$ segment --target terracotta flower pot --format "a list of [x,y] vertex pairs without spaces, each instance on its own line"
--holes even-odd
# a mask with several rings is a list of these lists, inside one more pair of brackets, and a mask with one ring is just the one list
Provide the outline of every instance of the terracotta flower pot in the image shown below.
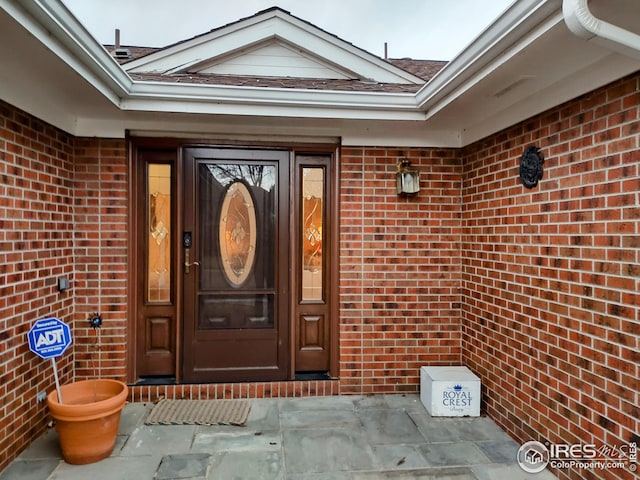
[[86,464],[96,462],[109,456],[114,448],[121,412],[125,404],[128,394],[128,386],[120,381],[109,379],[96,379],[76,382],[61,387],[63,404],[59,402],[57,391],[53,391],[47,396],[47,400],[50,412],[56,422],[56,426],[63,457],[66,462],[72,464]]

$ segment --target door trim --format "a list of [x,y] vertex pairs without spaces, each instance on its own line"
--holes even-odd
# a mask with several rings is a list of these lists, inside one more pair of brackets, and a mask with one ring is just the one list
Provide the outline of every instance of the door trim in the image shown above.
[[[333,209],[330,215],[333,227],[330,236],[331,249],[330,274],[332,288],[330,294],[331,311],[330,328],[331,333],[329,376],[338,379],[340,375],[339,287],[339,244],[340,220],[339,216],[340,180],[340,145],[324,143],[286,143],[239,141],[233,140],[212,142],[188,139],[144,137],[136,137],[128,136],[129,218],[128,302],[127,313],[126,375],[127,381],[131,384],[137,383],[140,379],[136,362],[136,333],[138,285],[143,272],[138,272],[136,267],[138,260],[138,239],[136,234],[140,220],[137,215],[139,186],[138,149],[151,148],[171,151],[175,154],[176,196],[176,208],[179,217],[176,221],[178,232],[182,232],[183,192],[183,165],[182,157],[184,148],[200,146],[228,148],[288,150],[293,159],[295,155],[316,154],[326,154],[331,156],[331,167],[330,172],[332,188],[330,192]],[[183,331],[182,313],[184,306],[183,293],[183,275],[175,275],[175,298],[177,317],[175,345],[176,353],[175,377],[171,383],[182,383]],[[290,326],[289,341],[289,380],[295,379],[295,334]],[[174,247],[177,259],[181,259],[181,235],[174,235]],[[290,162],[291,168],[295,162]]]

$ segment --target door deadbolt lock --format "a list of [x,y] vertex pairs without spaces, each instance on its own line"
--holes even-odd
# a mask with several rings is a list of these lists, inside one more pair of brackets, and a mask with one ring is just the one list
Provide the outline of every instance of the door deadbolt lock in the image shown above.
[[183,234],[184,259],[184,266],[186,274],[190,273],[190,267],[195,265],[199,267],[200,263],[196,261],[192,263],[190,257],[190,252],[192,245],[192,231],[184,231]]
[[192,232],[190,231],[184,231],[183,234],[183,246],[186,250],[187,249],[191,248],[192,244]]

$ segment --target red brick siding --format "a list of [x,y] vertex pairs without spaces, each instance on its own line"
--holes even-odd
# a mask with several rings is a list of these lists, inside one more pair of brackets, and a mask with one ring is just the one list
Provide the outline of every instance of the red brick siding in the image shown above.
[[[484,409],[518,441],[536,440],[557,443],[592,443],[611,446],[639,440],[640,344],[640,118],[640,75],[636,75],[551,110],[464,149],[462,273],[462,341],[464,362],[483,378]],[[545,157],[544,178],[536,188],[526,189],[519,182],[519,160],[524,149],[531,144],[540,147]],[[593,472],[560,470],[559,478],[633,478],[630,472],[597,470]]]
[[[53,316],[67,322],[72,329],[73,345],[56,361],[61,383],[96,374],[88,358],[98,358],[94,350],[95,333],[87,327],[88,313],[100,310],[104,317],[106,327],[102,329],[101,376],[124,378],[125,371],[127,268],[127,167],[125,145],[123,140],[78,139],[64,133],[0,101],[0,334],[3,347],[0,356],[0,397],[3,401],[0,407],[0,471],[35,438],[45,430],[47,419],[46,402],[36,403],[38,392],[49,392],[54,388],[51,361],[40,359],[28,349],[26,333],[36,320]],[[58,293],[57,280],[63,276],[69,278],[71,289],[63,293]]]
[[[98,367],[101,376],[124,380],[126,375],[127,319],[128,231],[128,167],[125,140],[118,140],[77,138],[75,150],[75,223],[74,232],[76,268],[75,294],[76,298],[75,316],[76,326],[74,332],[76,340],[75,363],[75,374],[78,379],[97,376]],[[99,332],[90,328],[88,318],[92,312],[102,313],[103,325]],[[98,351],[98,332],[100,335],[100,350]]]
[[[51,361],[40,359],[28,349],[27,332],[37,319],[54,316],[68,322],[73,321],[73,289],[59,294],[56,280],[62,276],[68,277],[73,287],[74,277],[73,250],[73,138],[34,118],[0,101],[0,343],[0,420],[0,472],[30,442],[46,429],[46,403],[36,403],[37,393],[51,390],[53,379]],[[57,362],[61,383],[68,382],[73,377],[72,346]]]
[[339,380],[330,380],[308,380],[276,382],[256,382],[234,383],[201,384],[163,385],[138,385],[130,387],[130,400],[134,402],[155,402],[162,398],[181,399],[227,399],[250,398],[275,398],[321,396],[339,395]]
[[[358,394],[416,392],[419,387],[419,366],[431,364],[451,364],[460,362],[459,295],[460,269],[460,207],[461,163],[455,150],[350,148],[341,151],[340,222],[340,392]],[[395,173],[398,162],[406,155],[421,172],[421,192],[415,197],[398,197],[395,191]]]
[[[332,381],[132,388],[132,399],[152,400],[162,395],[195,398],[353,393],[358,394],[418,391],[420,365],[466,363],[483,378],[484,409],[517,439],[620,444],[638,435],[639,355],[640,176],[638,95],[640,76],[632,77],[550,111],[462,150],[344,147],[341,152],[340,219],[340,381]],[[128,168],[124,140],[76,139],[0,102],[0,327],[1,407],[0,470],[46,427],[46,407],[35,402],[36,392],[52,389],[51,366],[28,351],[25,333],[35,320],[52,314],[72,323],[75,344],[58,363],[64,381],[93,375],[95,333],[86,324],[89,313],[99,310],[103,315],[101,375],[124,379],[126,361]],[[526,190],[518,183],[518,161],[523,149],[533,143],[541,147],[546,159],[544,179],[536,189]],[[395,165],[405,155],[422,171],[422,192],[415,198],[400,198],[394,192]],[[568,478],[607,478],[600,472],[557,472]],[[58,294],[55,282],[61,274],[71,278],[71,291]]]

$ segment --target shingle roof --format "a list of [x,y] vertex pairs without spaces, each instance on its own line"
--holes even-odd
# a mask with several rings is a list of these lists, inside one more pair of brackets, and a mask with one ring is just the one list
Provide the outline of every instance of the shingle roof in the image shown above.
[[415,93],[421,88],[423,84],[403,84],[367,82],[358,80],[340,79],[323,79],[284,77],[255,77],[199,73],[195,74],[169,74],[147,73],[128,73],[133,80],[174,83],[243,86],[271,88],[282,88],[320,90],[388,92],[397,93]]
[[[418,91],[423,85],[399,84],[386,84],[353,80],[300,78],[286,77],[281,78],[273,77],[251,77],[227,75],[205,74],[173,74],[169,75],[153,73],[130,73],[131,79],[138,80],[177,83],[210,84],[288,88],[359,91],[407,92],[412,93]],[[447,61],[417,60],[405,58],[401,59],[388,59],[391,64],[421,78],[427,82],[446,65]],[[122,46],[118,48],[129,50],[131,58],[115,58],[119,63],[123,64],[163,49],[154,47],[126,46]],[[103,45],[111,55],[116,49],[115,45]]]
[[394,65],[427,81],[434,77],[448,62],[446,61],[424,60],[416,60],[408,58],[404,58],[402,59],[389,59],[388,61]]
[[[197,73],[183,74],[135,73],[129,72],[132,80],[177,83],[245,86],[272,88],[290,88],[320,90],[396,92],[416,93],[424,84],[380,83],[360,80],[286,77],[257,77],[230,75]],[[432,77],[446,65],[447,61],[417,60],[406,58],[400,59],[386,59],[388,63],[428,82]],[[187,39],[164,47],[121,46],[109,45],[104,45],[108,52],[122,65],[137,59],[171,47],[189,40]],[[196,38],[245,20],[241,19],[213,30],[192,38]],[[257,13],[256,16],[272,10],[281,10],[290,16],[290,13],[277,7],[273,7]],[[126,51],[126,56],[113,54],[117,49]],[[318,27],[304,20],[299,19],[314,28]],[[329,32],[325,32],[335,37],[339,38]]]

